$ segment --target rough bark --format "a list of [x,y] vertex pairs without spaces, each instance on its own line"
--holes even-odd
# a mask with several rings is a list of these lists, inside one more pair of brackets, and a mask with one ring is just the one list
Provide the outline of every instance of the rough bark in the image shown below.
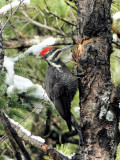
[[77,19],[78,36],[79,44],[78,42],[77,55],[78,72],[79,82],[80,101],[81,113],[81,122],[82,130],[83,134],[84,144],[80,146],[79,152],[77,154],[73,159],[78,160],[115,160],[116,149],[119,142],[118,137],[118,118],[119,114],[118,104],[116,100],[116,89],[113,85],[111,81],[110,66],[110,56],[112,52],[112,47],[111,20],[110,14],[111,0],[77,0],[78,10],[78,21]]

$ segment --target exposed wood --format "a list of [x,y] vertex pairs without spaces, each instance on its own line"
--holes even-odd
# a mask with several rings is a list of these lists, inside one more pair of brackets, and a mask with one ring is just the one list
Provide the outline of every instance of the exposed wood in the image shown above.
[[113,24],[112,27],[112,31],[117,34],[118,38],[120,38],[120,32]]

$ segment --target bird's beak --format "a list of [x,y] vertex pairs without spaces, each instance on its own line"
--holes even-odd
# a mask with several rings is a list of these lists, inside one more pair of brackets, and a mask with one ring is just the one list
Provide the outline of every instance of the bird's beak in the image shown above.
[[60,49],[60,51],[63,51],[68,49],[72,47],[74,45],[68,45],[70,46],[66,46]]

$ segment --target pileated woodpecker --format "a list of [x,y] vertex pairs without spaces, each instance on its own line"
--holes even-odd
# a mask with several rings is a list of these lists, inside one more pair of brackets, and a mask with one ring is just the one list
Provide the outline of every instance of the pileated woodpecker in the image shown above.
[[59,113],[66,122],[69,129],[71,132],[73,126],[78,133],[80,138],[79,145],[81,141],[82,142],[83,142],[80,125],[79,126],[70,110],[71,108],[71,102],[77,90],[78,84],[77,77],[72,74],[72,73],[60,59],[60,56],[62,52],[63,51],[73,46],[71,45],[66,47],[60,48],[62,49],[52,46],[50,46],[46,48],[40,53],[48,63],[49,65],[49,66],[46,72],[45,79],[45,88],[48,95],[48,96],[54,104]]

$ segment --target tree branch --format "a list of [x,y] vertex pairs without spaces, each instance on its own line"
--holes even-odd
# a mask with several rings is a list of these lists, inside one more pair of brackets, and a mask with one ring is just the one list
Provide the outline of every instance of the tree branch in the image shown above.
[[20,12],[26,17],[27,17],[30,22],[39,27],[44,28],[49,30],[54,31],[60,34],[61,35],[65,35],[63,36],[67,35],[63,32],[56,29],[55,28],[44,25],[36,21],[35,21],[29,17],[25,11]]
[[77,8],[76,8],[66,1],[65,2],[65,3],[76,11],[77,11]]
[[[1,109],[0,112],[0,119],[4,128],[5,131],[14,150],[15,154],[15,158],[16,156],[17,160],[22,160],[22,157],[20,152],[19,151],[19,146],[23,154],[26,159],[27,160],[31,160],[31,159],[27,151],[22,143],[19,138],[16,131],[12,128],[10,123],[8,119],[5,115],[3,111]],[[2,42],[2,31],[0,27],[0,70],[2,70],[3,63],[4,59],[4,50]],[[0,26],[1,28],[1,24]]]
[[[27,48],[32,46],[33,45],[40,43],[40,42],[49,37],[51,36],[40,36],[28,37],[22,36],[22,37],[15,39],[10,39],[4,40],[4,47],[7,49],[11,49],[15,48],[13,49],[19,49],[17,50]],[[56,45],[69,45],[74,44],[72,39],[71,36],[65,37],[58,36],[54,38],[58,39],[57,40]],[[76,39],[76,35],[74,38]],[[75,45],[77,43],[76,41]]]
[[73,26],[77,26],[76,25],[62,18],[55,14],[51,12],[50,11],[50,10],[45,0],[44,0],[47,10],[47,12],[46,12],[42,10],[44,12],[48,14],[50,14],[61,20],[66,23]]
[[64,19],[53,13],[47,10],[47,12],[46,12],[42,10],[44,12],[48,14],[50,14],[57,18],[70,25],[75,26],[77,25],[75,24],[74,24]]
[[12,135],[15,140],[17,144],[21,150],[26,160],[31,160],[31,158],[26,149],[19,137],[17,133],[13,127],[11,127],[11,125],[9,121],[9,120],[3,112],[4,119],[6,122]]
[[[3,31],[7,24],[10,20],[12,17],[16,12],[20,6],[21,4],[24,0],[20,0],[20,2],[16,9],[15,9],[13,13],[11,13],[10,17],[9,17],[4,25],[1,30],[1,33]],[[12,9],[12,8],[11,7],[11,9]]]
[[70,160],[70,159],[62,154],[56,150],[52,148],[51,148],[47,150],[47,155],[49,155],[49,157],[54,159],[55,160],[59,159],[64,160]]
[[12,119],[5,115],[5,116],[8,120],[12,128],[14,128],[14,129],[20,138],[34,146],[44,152],[44,154],[49,156],[49,157],[57,159],[58,158],[66,160],[70,160],[69,158],[58,151],[52,148],[49,148],[48,145],[44,144],[44,140],[40,137],[38,136],[34,136],[30,133],[32,132],[30,132],[23,127],[17,122],[16,122]]
[[[6,115],[5,116],[4,112],[1,111],[1,114],[3,122],[2,124],[4,124],[4,127],[6,131],[8,130],[10,132],[10,138],[11,136],[13,140],[14,140],[21,150],[26,160],[31,160],[31,158],[28,153],[22,142],[19,137],[17,133],[13,127],[12,127],[10,122]],[[9,137],[9,134],[7,134],[8,135]],[[7,130],[6,129],[7,127]]]
[[17,122],[16,122],[12,119],[9,118],[9,120],[12,126],[16,131],[17,132],[19,137],[28,142],[32,145],[33,145],[38,148],[41,149],[41,147],[44,143],[45,142],[44,139],[40,138],[42,137],[32,135],[30,131],[27,130],[23,127]]
[[14,150],[15,156],[17,159],[18,160],[22,160],[22,157],[20,151],[19,153],[19,149],[14,138],[13,137],[11,132],[10,129],[11,125],[10,127],[9,125],[5,118],[4,114],[0,109],[0,118],[3,126],[8,138],[9,138],[9,140]]
[[114,44],[119,48],[120,48],[120,46],[117,42],[113,41],[111,42]]

